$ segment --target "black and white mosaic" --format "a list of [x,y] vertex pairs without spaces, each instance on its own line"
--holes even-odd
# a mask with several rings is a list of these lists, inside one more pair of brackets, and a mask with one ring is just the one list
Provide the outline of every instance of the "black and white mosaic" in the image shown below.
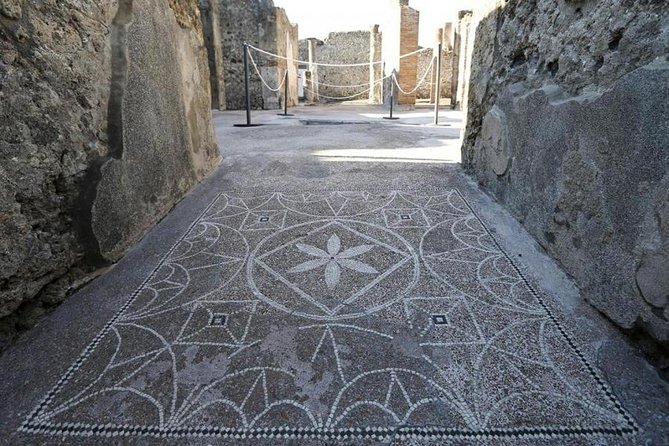
[[456,189],[427,192],[403,191],[240,194],[221,194],[198,219],[25,422],[21,431],[51,435],[267,438],[493,438],[621,436],[637,431],[635,424],[547,306]]

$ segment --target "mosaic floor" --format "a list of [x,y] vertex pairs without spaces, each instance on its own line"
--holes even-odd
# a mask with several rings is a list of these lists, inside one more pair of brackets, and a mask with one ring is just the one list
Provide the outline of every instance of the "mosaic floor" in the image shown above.
[[402,191],[235,194],[221,194],[194,223],[153,272],[25,422],[21,431],[57,435],[116,436],[346,439],[556,437],[623,436],[636,430],[635,424],[568,336],[569,329],[558,321],[457,190],[445,189],[426,192]]

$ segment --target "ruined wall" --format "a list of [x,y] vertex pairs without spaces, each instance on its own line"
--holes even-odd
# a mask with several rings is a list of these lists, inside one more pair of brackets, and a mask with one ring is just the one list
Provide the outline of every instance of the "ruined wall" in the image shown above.
[[[286,34],[287,32],[297,57],[297,28],[290,24],[283,8],[275,8],[272,0],[216,0],[218,5],[220,33],[223,37],[223,55],[224,59],[226,108],[234,110],[242,109],[246,106],[243,63],[243,43],[246,42],[271,53],[287,56]],[[282,93],[272,91],[264,86],[254,68],[250,64],[250,80],[251,106],[255,109],[278,109],[281,104],[280,98]],[[271,88],[276,89],[280,84],[285,71],[285,61],[256,52],[252,50],[251,54],[257,65],[262,76]]]
[[50,307],[57,304],[97,270],[116,261],[198,181],[220,161],[210,117],[209,75],[196,0],[70,1],[66,4],[49,2],[0,2],[0,349],[21,329],[29,327]]
[[214,0],[199,0],[200,13],[207,52],[210,77],[211,100],[213,108],[220,110],[225,110],[225,88],[224,73],[223,42],[219,21],[220,15],[218,11],[218,3]]
[[522,221],[543,247],[562,264],[582,288],[584,297],[621,327],[637,335],[655,339],[666,347],[669,343],[669,129],[669,11],[665,2],[648,0],[511,0],[481,21],[477,29],[469,94],[468,124],[463,149],[463,165]]
[[383,104],[383,56],[382,52],[383,44],[383,35],[379,30],[379,25],[373,25],[370,30],[369,53],[369,60],[370,64],[369,73],[369,77],[370,89],[368,97],[369,104]]
[[[288,106],[294,106],[298,104],[297,67],[297,62],[299,54],[298,33],[298,24],[292,24],[283,8],[275,8],[276,20],[276,44],[277,54],[281,54],[290,59],[281,59],[277,60],[277,66],[278,70],[277,77],[278,81],[277,86],[282,82],[287,70],[288,94]],[[280,105],[283,105],[285,90],[281,89],[278,93]],[[273,88],[275,84],[270,84]]]
[[[442,49],[441,79],[441,98],[450,98],[451,94],[452,68],[452,51],[448,49]],[[436,82],[436,61],[435,61],[424,83],[418,88],[417,95],[417,99],[431,99],[434,94],[434,90]],[[430,49],[420,53],[418,59],[417,77],[419,81],[428,68],[433,58],[434,50]]]
[[[344,97],[358,94],[369,89],[370,71],[369,67],[370,55],[370,31],[354,31],[352,32],[331,32],[322,44],[317,46],[317,54],[316,59],[319,63],[336,64],[355,64],[362,63],[367,65],[350,67],[331,67],[323,66],[319,67],[319,94],[334,97]],[[354,99],[367,99],[369,95],[365,94]],[[331,85],[352,86],[347,88],[332,87]]]

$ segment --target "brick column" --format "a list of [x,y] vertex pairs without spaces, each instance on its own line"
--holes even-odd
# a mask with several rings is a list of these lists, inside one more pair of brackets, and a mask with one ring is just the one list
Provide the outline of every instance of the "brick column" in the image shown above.
[[[408,1],[400,0],[400,56],[418,50],[419,24],[419,12],[408,6]],[[418,54],[400,59],[399,66],[398,82],[402,89],[406,91],[413,90],[416,86],[417,80]],[[398,104],[403,105],[415,105],[416,101],[416,92],[410,95],[406,95],[400,92],[398,96]]]
[[380,104],[383,100],[382,94],[383,86],[380,80],[383,76],[383,68],[382,63],[377,63],[382,61],[382,35],[379,31],[379,25],[374,25],[370,31],[370,81],[369,104]]

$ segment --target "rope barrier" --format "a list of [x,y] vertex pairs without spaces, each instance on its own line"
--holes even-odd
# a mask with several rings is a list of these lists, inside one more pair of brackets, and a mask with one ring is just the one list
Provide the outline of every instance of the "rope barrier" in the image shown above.
[[[373,88],[369,88],[359,93],[353,95],[342,97],[336,97],[328,96],[318,93],[317,95],[320,99],[321,98],[336,100],[343,100],[352,99],[370,92]],[[307,87],[304,87],[305,90],[312,93],[316,95],[317,94],[315,92]]]
[[249,51],[249,58],[251,61],[253,66],[261,81],[265,86],[267,88],[271,91],[274,92],[279,92],[283,86],[286,81],[287,76],[286,75],[282,76],[282,80],[278,87],[275,89],[271,87],[270,87],[261,74],[257,65]]
[[431,73],[434,64],[435,58],[433,58],[430,63],[422,77],[419,81],[414,89],[408,92],[402,89],[394,72],[392,75],[394,81],[399,91],[406,95],[411,95],[417,91],[425,81],[429,73]]
[[[253,49],[263,54],[280,59],[285,60],[291,60],[299,64],[303,64],[320,66],[327,67],[353,67],[374,65],[383,63],[383,61],[378,61],[361,63],[345,64],[338,64],[322,63],[305,61],[292,59],[263,50],[252,45],[248,44],[248,48]],[[432,49],[430,48],[423,48],[400,56],[399,58],[401,59]]]
[[[363,84],[353,85],[336,85],[319,82],[313,82],[319,86],[329,87],[334,88],[358,88],[368,86],[371,84],[368,82]],[[387,79],[391,77],[393,75],[388,75],[376,81],[375,80],[373,84],[370,85],[375,85],[382,82]]]

